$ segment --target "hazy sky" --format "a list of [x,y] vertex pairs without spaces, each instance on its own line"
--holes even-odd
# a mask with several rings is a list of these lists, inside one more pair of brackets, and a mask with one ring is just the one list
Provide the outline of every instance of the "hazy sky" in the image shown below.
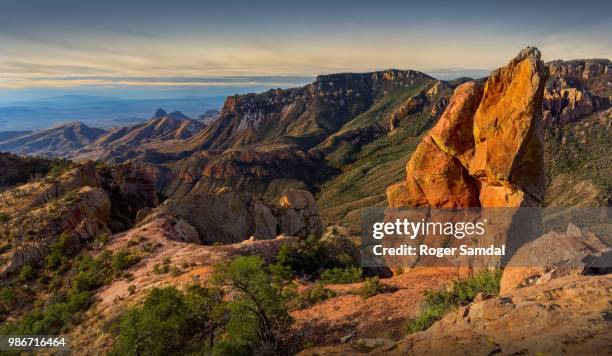
[[[228,86],[220,77],[296,76],[309,77],[323,73],[393,68],[422,70],[442,76],[468,72],[478,73],[503,65],[523,47],[536,44],[541,50],[545,59],[612,58],[612,1],[521,1],[448,1],[422,0],[417,2],[304,0],[298,1],[138,1],[0,0],[0,95],[8,95],[13,92],[49,88],[126,88],[133,87],[178,88]],[[262,80],[271,87],[289,85],[302,79],[272,78],[229,78],[231,85],[259,85]]]

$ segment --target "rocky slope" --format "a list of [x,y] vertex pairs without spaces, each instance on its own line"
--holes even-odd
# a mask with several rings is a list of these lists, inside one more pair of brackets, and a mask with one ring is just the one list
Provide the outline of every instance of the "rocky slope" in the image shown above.
[[448,315],[425,331],[412,334],[398,342],[382,337],[357,338],[352,342],[336,346],[315,348],[301,352],[300,355],[354,355],[358,354],[385,355],[427,354],[441,355],[446,354],[480,355],[553,354],[592,354],[609,353],[612,347],[609,337],[610,309],[610,288],[612,288],[612,275],[587,277],[577,276],[560,278],[545,284],[521,289],[500,297],[477,302],[461,308]]
[[270,202],[277,199],[286,187],[322,191],[319,200],[326,221],[336,220],[358,210],[369,198],[369,204],[381,203],[384,199],[384,187],[394,181],[400,172],[405,159],[403,155],[411,151],[422,133],[431,126],[443,111],[453,88],[465,80],[442,82],[415,71],[388,70],[381,72],[357,74],[341,74],[321,76],[313,83],[304,87],[284,90],[272,90],[266,93],[234,96],[227,99],[219,117],[204,129],[189,139],[156,146],[143,152],[128,152],[116,155],[111,159],[118,160],[133,159],[145,164],[158,179],[158,188],[168,197],[181,197],[190,193],[209,193],[225,186],[255,194],[263,200]]
[[143,208],[156,206],[159,202],[154,186],[145,172],[129,164],[116,167],[97,167],[92,163],[85,163],[69,170],[55,178],[49,177],[19,186],[1,193],[0,210],[4,217],[1,223],[1,234],[3,247],[2,264],[0,271],[4,277],[20,269],[24,266],[38,264],[47,256],[50,246],[62,236],[69,240],[75,250],[101,235],[128,229],[133,225],[138,211]]
[[125,155],[132,157],[148,149],[156,147],[156,145],[170,141],[189,139],[205,127],[201,121],[191,119],[178,111],[173,112],[169,114],[162,109],[158,109],[151,119],[133,126],[120,127],[111,129],[106,133],[80,150],[71,154],[70,157],[77,159],[101,159],[109,161],[125,161]]

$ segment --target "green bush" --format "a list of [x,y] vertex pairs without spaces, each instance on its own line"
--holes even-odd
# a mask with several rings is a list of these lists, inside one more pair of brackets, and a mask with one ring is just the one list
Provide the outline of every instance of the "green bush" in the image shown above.
[[284,268],[291,271],[296,275],[313,279],[318,278],[325,269],[330,269],[338,267],[341,268],[351,267],[352,263],[349,256],[345,254],[334,255],[329,253],[328,247],[317,238],[311,234],[307,239],[299,241],[293,244],[282,245],[276,258],[276,263],[280,268]]
[[66,332],[71,327],[80,322],[80,312],[88,308],[91,303],[91,292],[80,292],[78,293],[70,293],[66,296],[60,296],[43,311],[34,311],[26,314],[16,322],[12,323],[7,323],[0,328],[0,333],[5,334],[24,334],[28,335],[35,334],[58,334]]
[[366,278],[362,286],[358,289],[357,294],[364,299],[367,299],[384,291],[384,285],[380,282],[378,277],[373,277],[371,278]]
[[328,284],[344,284],[360,282],[362,280],[362,276],[363,270],[359,267],[352,267],[342,268],[336,267],[331,269],[326,269],[321,275],[321,282]]
[[159,275],[169,273],[170,269],[170,266],[166,264],[161,265],[159,264],[155,264],[153,268],[153,273],[157,275]]
[[74,247],[75,243],[71,240],[73,239],[70,235],[66,233],[62,233],[55,242],[51,243],[49,247],[49,252],[45,260],[48,268],[52,270],[64,270],[68,268],[69,262],[69,258],[75,255],[78,251],[76,247]]
[[406,332],[411,333],[424,330],[428,328],[434,323],[439,320],[445,315],[459,306],[473,301],[476,296],[480,293],[486,296],[497,296],[499,292],[501,278],[503,271],[496,268],[496,270],[483,270],[471,277],[467,279],[454,282],[450,291],[442,291],[426,292],[421,307],[421,311],[417,317],[409,321]]
[[173,287],[153,289],[147,297],[142,307],[129,310],[122,316],[119,327],[119,335],[111,354],[116,355],[134,355],[149,354],[153,355],[186,354],[194,353],[214,346],[213,342],[218,328],[223,325],[226,312],[221,289],[197,286],[191,286],[183,293]]
[[72,279],[72,287],[75,292],[87,291],[91,291],[98,288],[106,283],[109,278],[109,271],[107,266],[104,262],[103,257],[95,259],[88,255],[78,256],[76,260],[76,274]]
[[59,158],[55,159],[51,162],[51,166],[49,167],[49,171],[48,175],[53,178],[57,177],[69,169],[73,168],[74,167],[74,163],[68,160]]
[[129,250],[123,249],[115,253],[112,258],[111,263],[111,268],[117,275],[122,273],[122,272],[135,264],[140,261],[139,257],[133,254]]
[[15,288],[7,286],[0,288],[0,312],[7,312],[11,310],[17,303],[17,294]]
[[0,212],[0,223],[5,223],[9,221],[10,221],[11,218],[9,214],[2,212]]
[[226,338],[217,347],[217,353],[234,352],[238,348],[243,352],[263,354],[278,353],[281,341],[279,336],[290,324],[292,320],[289,314],[279,276],[273,274],[270,270],[265,268],[262,258],[258,256],[245,256],[236,258],[228,264],[216,265],[212,280],[219,286],[230,286],[234,292],[232,300],[228,303],[229,315]]
[[186,339],[191,332],[189,324],[190,314],[184,296],[175,288],[169,287],[161,289],[156,288],[151,291],[142,308],[131,309],[124,314],[119,327],[120,332],[111,354],[118,355],[139,355],[146,354],[155,355],[180,354],[184,347]]
[[292,299],[290,300],[289,305],[291,309],[302,309],[307,308],[314,305],[322,302],[328,299],[337,296],[335,292],[327,288],[321,283],[319,282],[309,289],[302,293],[298,294]]
[[18,279],[22,283],[32,280],[36,277],[36,272],[34,268],[30,265],[26,265],[21,268]]

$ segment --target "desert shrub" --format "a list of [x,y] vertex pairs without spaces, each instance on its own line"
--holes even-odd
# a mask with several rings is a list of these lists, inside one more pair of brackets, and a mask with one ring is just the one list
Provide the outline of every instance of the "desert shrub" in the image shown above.
[[[259,256],[238,257],[229,263],[223,263],[215,266],[211,286],[191,286],[182,292],[173,287],[151,290],[142,307],[130,309],[124,313],[116,329],[118,337],[111,353],[115,355],[161,354],[211,354],[215,355],[274,354],[280,350],[280,335],[289,325],[291,321],[282,291],[284,286],[282,278],[275,273],[273,268],[267,268]],[[226,288],[231,290],[231,299],[225,300],[223,292]],[[166,260],[162,266],[169,266],[170,261]]]
[[106,233],[102,233],[95,238],[94,243],[95,246],[102,246],[108,242],[109,241],[109,237]]
[[130,250],[122,249],[113,254],[111,262],[111,267],[115,274],[118,275],[122,273],[122,272],[135,264],[140,261],[140,258],[129,251]]
[[72,280],[72,287],[76,292],[85,291],[91,291],[105,284],[109,278],[110,272],[107,265],[101,257],[95,259],[88,255],[81,255],[76,260],[76,273]]
[[289,305],[290,309],[302,309],[307,308],[314,305],[322,302],[328,299],[337,296],[335,292],[325,287],[322,283],[318,282],[314,286],[307,290],[302,293],[298,294],[290,300]]
[[191,331],[189,325],[190,314],[184,296],[175,288],[170,287],[161,289],[153,289],[145,301],[143,307],[129,310],[123,315],[119,328],[120,332],[111,355],[134,355],[149,354],[153,355],[176,354],[183,350],[187,336]]
[[212,280],[219,286],[228,286],[234,291],[232,300],[228,303],[229,316],[226,337],[215,348],[216,354],[241,353],[271,354],[278,352],[281,345],[280,334],[292,323],[278,277],[265,268],[262,258],[258,256],[245,256],[236,258],[228,264],[216,265]]
[[18,277],[20,282],[23,283],[31,280],[35,278],[36,276],[36,272],[33,266],[29,265],[24,265],[21,269]]
[[183,272],[176,266],[170,266],[169,268],[169,272],[171,276],[176,277],[182,274]]
[[279,250],[276,260],[276,264],[281,267],[288,269],[296,275],[313,279],[317,279],[325,269],[331,269],[336,267],[343,268],[352,266],[352,262],[349,256],[345,254],[334,255],[329,253],[328,248],[316,237],[312,235],[307,238],[292,244],[283,245]]
[[355,293],[364,299],[367,299],[375,295],[382,293],[387,293],[397,291],[398,289],[396,286],[390,285],[380,282],[379,277],[367,277],[361,287]]
[[[153,289],[147,297],[142,307],[128,310],[123,314],[118,329],[119,334],[111,354],[116,355],[133,355],[148,354],[155,355],[178,354],[190,354],[212,346],[217,328],[222,325],[225,314],[223,295],[222,291],[218,288],[195,286],[190,286],[184,293],[173,287]],[[207,341],[211,343],[206,346]]]
[[0,288],[0,312],[7,312],[11,310],[17,303],[17,294],[15,288],[10,286]]
[[190,310],[193,325],[200,330],[207,342],[209,348],[214,347],[215,333],[223,327],[227,322],[227,304],[224,300],[224,294],[222,289],[217,287],[203,287],[199,285],[193,285],[186,288],[185,295],[186,302]]
[[[46,300],[41,298],[37,300],[32,311],[25,314],[15,321],[5,323],[0,329],[0,334],[57,334],[66,332],[81,321],[81,314],[88,309],[92,301],[93,291],[108,282],[112,276],[110,264],[113,254],[109,251],[104,251],[97,258],[87,255],[80,255],[75,258],[73,268],[70,272],[69,287],[64,289],[62,281],[64,277],[59,270],[53,272],[49,290],[55,292]],[[55,245],[55,251],[61,251],[63,247],[62,241],[58,241]]]
[[62,233],[58,238],[58,239],[49,245],[49,252],[45,260],[47,268],[54,270],[64,270],[68,268],[69,264],[69,258],[75,255],[78,251],[74,244],[70,235],[66,233]]
[[0,223],[5,223],[9,221],[10,221],[11,218],[9,214],[2,212],[0,212]]
[[74,167],[74,163],[68,160],[59,158],[57,159],[52,160],[51,164],[49,168],[48,175],[51,177],[57,177],[68,170]]
[[321,282],[328,284],[341,284],[354,283],[358,282],[362,280],[362,276],[363,270],[359,267],[352,267],[342,268],[337,267],[330,269],[326,269],[321,275]]
[[43,310],[34,311],[26,314],[17,321],[12,323],[7,323],[0,328],[0,333],[5,334],[24,334],[28,335],[37,334],[58,334],[66,332],[71,327],[80,322],[80,312],[88,308],[91,303],[91,292],[79,292],[77,293],[70,293],[66,295],[57,297],[56,300]]
[[454,282],[450,291],[429,291],[425,293],[421,307],[421,311],[417,317],[409,321],[406,332],[411,333],[424,330],[428,328],[434,323],[439,320],[445,315],[459,306],[473,301],[476,296],[480,293],[487,296],[495,296],[499,294],[500,283],[502,274],[502,270],[497,269],[495,270],[483,270],[471,277],[464,280]]

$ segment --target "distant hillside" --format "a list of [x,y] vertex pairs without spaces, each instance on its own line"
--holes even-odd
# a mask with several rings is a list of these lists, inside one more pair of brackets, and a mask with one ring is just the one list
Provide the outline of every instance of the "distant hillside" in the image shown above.
[[12,139],[20,136],[24,136],[28,134],[32,133],[32,131],[3,131],[1,132],[0,133],[0,142]]
[[164,109],[158,109],[152,118],[144,122],[135,125],[111,129],[89,145],[78,152],[74,152],[71,156],[79,159],[83,158],[94,159],[108,159],[112,160],[121,155],[156,147],[161,143],[172,140],[185,140],[195,135],[205,127],[205,124],[200,121],[191,119],[182,113],[177,111],[168,114]]
[[79,122],[73,122],[63,125],[54,127],[50,129],[39,131],[21,136],[14,137],[4,141],[0,142],[0,151],[9,151],[15,153],[29,155],[38,155],[48,157],[66,156],[71,152],[81,148],[91,143],[107,132],[102,129],[88,127],[84,124]]

